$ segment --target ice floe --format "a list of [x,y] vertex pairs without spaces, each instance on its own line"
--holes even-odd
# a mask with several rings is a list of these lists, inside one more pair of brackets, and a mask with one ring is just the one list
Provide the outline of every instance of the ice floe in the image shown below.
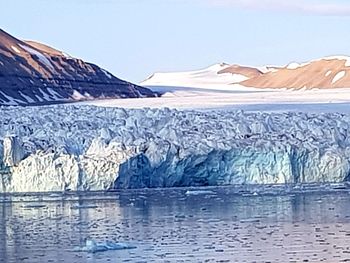
[[84,252],[93,253],[102,252],[110,250],[119,250],[130,249],[134,249],[137,247],[136,246],[126,243],[113,242],[109,241],[103,242],[97,242],[93,240],[86,240],[86,242],[85,246],[81,247],[77,247],[73,250],[79,252]]

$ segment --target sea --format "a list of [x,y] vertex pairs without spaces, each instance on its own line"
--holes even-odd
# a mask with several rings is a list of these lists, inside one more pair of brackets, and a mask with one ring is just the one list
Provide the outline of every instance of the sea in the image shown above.
[[[32,263],[49,262],[186,262],[297,262],[350,262],[350,188],[344,184],[292,185],[203,187],[156,189],[122,190],[106,192],[84,192],[5,194],[0,195],[0,262],[28,262]],[[96,243],[109,242],[129,244],[130,248],[97,252],[93,251],[82,251],[76,248],[84,247],[87,240],[92,240]]]

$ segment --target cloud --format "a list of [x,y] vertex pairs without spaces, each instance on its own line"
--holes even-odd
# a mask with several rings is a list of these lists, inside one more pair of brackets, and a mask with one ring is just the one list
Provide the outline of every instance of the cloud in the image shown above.
[[209,4],[217,6],[229,6],[251,10],[275,11],[282,12],[289,12],[307,14],[313,15],[336,16],[350,16],[350,4],[338,2],[334,0],[332,2],[328,1],[324,1],[296,0],[206,0]]

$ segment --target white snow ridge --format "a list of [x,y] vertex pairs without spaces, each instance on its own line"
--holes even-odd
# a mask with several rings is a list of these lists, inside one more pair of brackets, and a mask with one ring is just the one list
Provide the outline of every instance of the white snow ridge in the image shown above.
[[168,86],[171,82],[171,86],[184,87],[193,87],[206,89],[214,88],[214,87],[222,89],[232,90],[232,87],[228,86],[230,84],[239,82],[249,79],[246,76],[239,74],[224,73],[218,74],[218,72],[227,68],[230,66],[229,64],[219,63],[204,69],[193,71],[179,72],[159,73],[155,73],[147,79],[141,83],[141,85],[148,86]]
[[325,182],[340,182],[349,179],[350,169],[350,115],[334,113],[317,114],[307,113],[250,113],[239,111],[184,111],[165,109],[145,109],[129,110],[118,108],[106,108],[89,106],[61,105],[55,106],[16,108],[18,107],[1,108],[0,120],[3,124],[0,133],[0,159],[0,192],[76,191],[105,190],[117,188],[129,188],[250,184]]

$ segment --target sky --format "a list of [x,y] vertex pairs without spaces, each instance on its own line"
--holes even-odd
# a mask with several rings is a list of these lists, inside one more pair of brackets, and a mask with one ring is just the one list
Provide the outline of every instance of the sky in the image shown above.
[[350,55],[350,1],[346,0],[136,0],[0,0],[1,12],[1,28],[16,37],[21,39],[38,41],[50,45],[71,55],[96,64],[106,69],[118,77],[137,83],[155,72],[181,71],[198,69],[222,62],[256,66],[267,65],[284,65],[294,61],[302,62],[330,55]]

